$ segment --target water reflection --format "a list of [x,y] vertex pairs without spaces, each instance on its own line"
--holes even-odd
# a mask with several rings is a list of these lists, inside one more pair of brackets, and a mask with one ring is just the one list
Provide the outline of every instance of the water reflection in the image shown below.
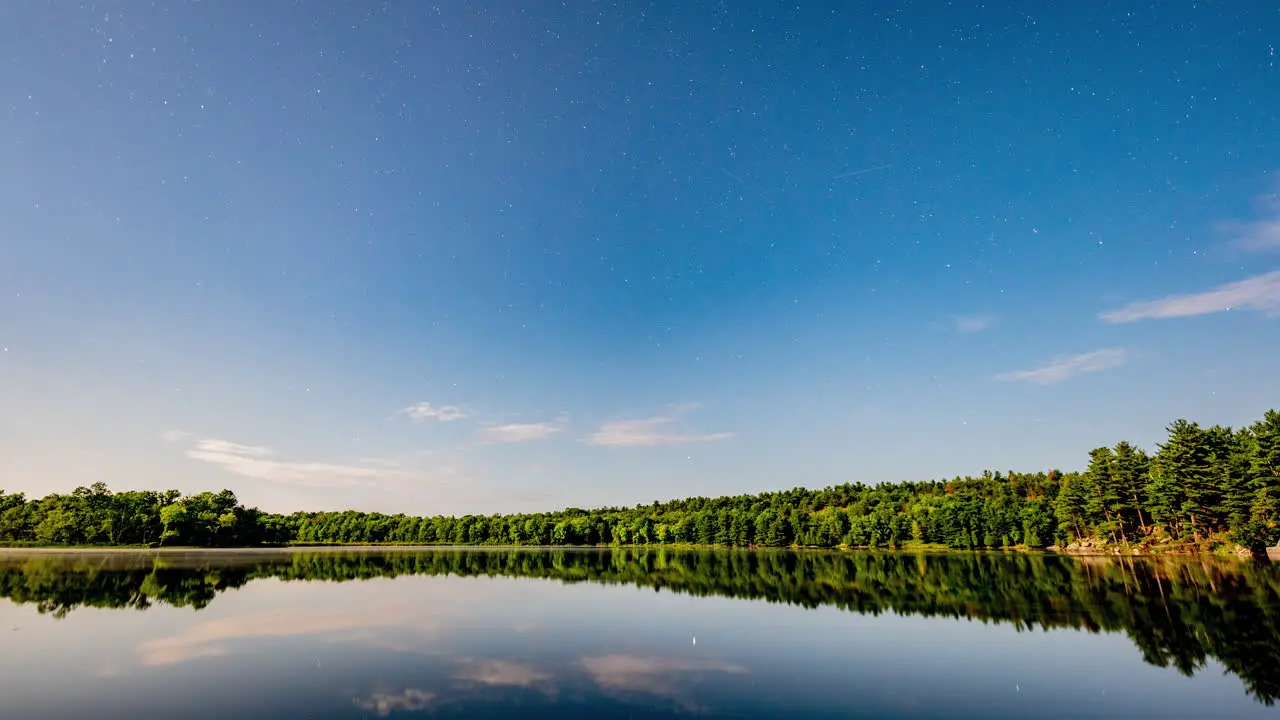
[[[98,682],[145,684],[148,673],[177,673],[189,687],[197,676],[251,685],[270,681],[262,709],[245,708],[245,698],[212,693],[199,708],[181,706],[182,716],[284,712],[319,717],[519,712],[525,716],[719,714],[759,717],[855,712],[921,716],[1075,715],[1134,711],[1248,717],[1280,697],[1280,573],[1275,566],[1197,559],[1079,559],[1039,555],[685,551],[333,550],[157,553],[0,552],[0,594],[18,606],[0,607],[0,621],[14,624],[8,644]],[[0,693],[49,718],[38,675],[8,652],[0,660]],[[735,600],[745,598],[820,610],[819,615]],[[1077,671],[1088,688],[1101,688],[1098,698],[1070,687]],[[85,613],[86,608],[129,608],[148,613]],[[1204,668],[1221,668],[1235,678],[1231,688]],[[1121,635],[1139,651],[1112,652]],[[1088,630],[1031,637],[1026,630]],[[636,587],[670,592],[635,594]],[[937,618],[980,620],[976,625]]]

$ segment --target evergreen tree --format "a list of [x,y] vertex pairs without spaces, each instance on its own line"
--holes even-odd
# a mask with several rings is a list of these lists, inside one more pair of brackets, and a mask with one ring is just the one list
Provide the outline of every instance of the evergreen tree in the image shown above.
[[1167,483],[1177,486],[1181,490],[1182,500],[1179,514],[1189,525],[1194,536],[1198,539],[1211,532],[1221,523],[1221,481],[1215,474],[1212,445],[1209,434],[1197,424],[1180,418],[1168,427],[1168,440],[1160,448],[1155,460],[1154,473]]
[[1251,522],[1249,539],[1253,541],[1255,550],[1259,545],[1264,547],[1274,545],[1280,541],[1280,411],[1269,410],[1262,420],[1252,426],[1249,430],[1253,440],[1250,447],[1249,472],[1253,497],[1250,514]]
[[1149,480],[1150,460],[1144,452],[1127,442],[1123,441],[1115,445],[1111,467],[1113,482],[1121,504],[1116,510],[1127,533],[1132,533],[1136,527],[1145,533],[1148,525],[1144,516],[1142,496]]
[[1154,521],[1164,527],[1174,539],[1182,537],[1182,509],[1185,497],[1183,490],[1176,479],[1161,470],[1161,463],[1153,462],[1148,484],[1145,489],[1148,510]]
[[1078,476],[1066,476],[1060,486],[1054,508],[1060,531],[1070,539],[1078,539],[1088,535],[1084,521],[1086,497],[1084,483]]
[[1250,473],[1255,491],[1264,487],[1269,488],[1280,489],[1280,411],[1268,410],[1263,419],[1250,428],[1254,440],[1250,460]]
[[1229,427],[1215,426],[1205,432],[1211,449],[1211,461],[1214,477],[1218,483],[1221,502],[1219,510],[1221,516],[1225,517],[1228,527],[1234,532],[1250,523],[1254,492],[1250,476],[1251,451],[1254,441],[1252,434],[1246,427],[1235,433]]
[[1094,529],[1098,534],[1110,536],[1113,542],[1117,540],[1117,533],[1123,536],[1123,529],[1114,514],[1115,508],[1121,504],[1122,499],[1118,494],[1112,477],[1114,456],[1110,448],[1100,447],[1090,451],[1090,464],[1080,479],[1080,490],[1083,497],[1084,521],[1086,525]]

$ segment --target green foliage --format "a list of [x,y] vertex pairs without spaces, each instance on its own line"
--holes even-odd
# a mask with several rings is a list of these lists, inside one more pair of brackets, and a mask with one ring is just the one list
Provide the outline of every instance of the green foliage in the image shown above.
[[1181,489],[1181,505],[1177,510],[1180,519],[1185,520],[1198,538],[1221,521],[1222,478],[1215,472],[1215,455],[1212,435],[1197,424],[1179,419],[1168,428],[1169,437],[1155,458],[1154,471],[1167,481]]
[[53,494],[37,500],[27,500],[22,494],[8,495],[0,490],[0,543],[15,545],[30,544],[57,546],[97,545],[111,546],[130,545],[150,546],[154,545],[224,547],[282,544],[290,540],[289,529],[281,519],[241,505],[229,490],[183,497],[177,492],[132,491],[113,493],[101,482],[89,488],[80,487],[68,495]]
[[1270,705],[1280,696],[1280,565],[1163,558],[1078,559],[1046,554],[723,551],[620,547],[592,552],[517,550],[352,551],[231,554],[205,553],[0,556],[0,596],[61,618],[78,607],[146,609],[159,604],[202,610],[221,593],[260,579],[343,582],[408,575],[471,577],[505,576],[634,586],[692,595],[742,598],[807,607],[833,606],[850,612],[972,619],[1013,625],[1018,631],[1069,628],[1125,634],[1150,664],[1192,674],[1213,659],[1239,678],[1258,701]]
[[79,545],[179,545],[219,547],[284,543],[315,544],[390,543],[464,545],[716,545],[742,547],[899,547],[908,542],[937,544],[956,549],[1039,547],[1075,542],[1143,543],[1173,539],[1220,542],[1225,536],[1256,552],[1280,541],[1280,413],[1270,410],[1259,423],[1237,431],[1176,420],[1153,458],[1127,442],[1092,450],[1083,473],[992,473],[943,481],[839,485],[817,490],[802,489],[714,498],[697,497],[635,506],[527,514],[417,517],[348,511],[274,515],[241,506],[230,491],[181,497],[177,491],[112,493],[102,484],[36,500],[0,492],[0,542],[12,544]]

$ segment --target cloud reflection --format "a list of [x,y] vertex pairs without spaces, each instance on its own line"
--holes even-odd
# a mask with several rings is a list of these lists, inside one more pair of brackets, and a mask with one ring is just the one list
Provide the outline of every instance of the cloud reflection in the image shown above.
[[454,676],[458,679],[490,686],[501,686],[528,687],[548,681],[553,677],[549,674],[538,670],[530,666],[501,660],[486,660],[482,661],[466,661],[462,670]]
[[376,692],[365,698],[355,698],[353,702],[355,706],[367,712],[373,712],[379,717],[387,717],[396,712],[418,712],[428,709],[435,697],[433,693],[414,688],[407,688],[399,693]]
[[285,610],[224,618],[195,624],[174,635],[144,642],[139,647],[142,666],[161,667],[203,658],[229,655],[231,641],[364,631],[375,629],[395,628],[402,633],[406,629],[422,631],[439,629],[438,623],[423,617],[421,611],[405,609],[378,612],[356,611],[333,613],[320,613],[297,610]]
[[741,666],[710,658],[670,657],[658,657],[621,654],[607,654],[583,657],[580,662],[589,678],[604,692],[614,694],[646,694],[670,699],[688,708],[697,707],[688,696],[687,686],[695,673],[745,674],[749,671]]

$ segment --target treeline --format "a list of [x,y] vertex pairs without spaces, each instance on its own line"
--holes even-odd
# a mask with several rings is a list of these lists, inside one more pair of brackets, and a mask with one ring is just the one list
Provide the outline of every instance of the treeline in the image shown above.
[[69,495],[52,494],[40,499],[26,499],[23,493],[7,494],[0,489],[0,543],[54,546],[100,545],[111,546],[178,546],[227,547],[284,544],[292,538],[292,532],[283,517],[243,506],[231,491],[183,496],[176,490],[111,492],[104,483],[96,483],[90,488],[79,487]]
[[1179,419],[1168,427],[1168,436],[1152,456],[1128,442],[1093,450],[1084,472],[993,473],[944,481],[838,485],[833,487],[714,498],[700,497],[628,508],[570,509],[549,513],[420,517],[353,512],[300,512],[282,517],[241,506],[230,491],[182,497],[176,491],[112,493],[102,484],[36,500],[0,492],[0,543],[240,546],[285,543],[365,543],[538,545],[655,545],[688,544],[767,547],[896,547],[910,542],[939,544],[954,548],[1043,547],[1083,542],[1135,545],[1235,543],[1256,553],[1280,541],[1280,412],[1272,410],[1248,428],[1208,427]]
[[406,575],[501,576],[648,587],[691,595],[754,599],[808,607],[831,606],[864,614],[893,613],[1009,623],[1022,630],[1068,628],[1127,634],[1149,664],[1191,675],[1213,658],[1242,680],[1251,696],[1268,705],[1280,696],[1280,565],[1165,558],[1072,558],[1050,555],[702,551],[661,548],[621,549],[575,550],[302,551],[256,556],[179,555],[100,557],[42,555],[0,558],[0,596],[18,603],[36,603],[39,610],[60,617],[79,607],[146,609],[157,603],[202,609],[223,592],[264,577],[288,581],[346,581]]

